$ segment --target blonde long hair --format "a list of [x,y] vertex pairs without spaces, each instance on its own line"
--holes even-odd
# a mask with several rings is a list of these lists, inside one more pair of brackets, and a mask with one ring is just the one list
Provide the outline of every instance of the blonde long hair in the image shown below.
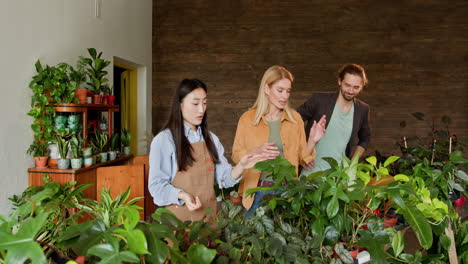
[[[265,85],[270,86],[276,82],[283,79],[287,79],[293,82],[294,78],[292,74],[287,70],[284,67],[275,65],[267,69],[264,74],[261,81],[257,98],[254,104],[250,109],[256,109],[256,114],[252,124],[256,125],[260,122],[261,118],[269,112],[270,103],[265,93],[264,89]],[[291,121],[295,122],[295,119],[293,117],[292,110],[289,105],[289,100],[284,109]]]

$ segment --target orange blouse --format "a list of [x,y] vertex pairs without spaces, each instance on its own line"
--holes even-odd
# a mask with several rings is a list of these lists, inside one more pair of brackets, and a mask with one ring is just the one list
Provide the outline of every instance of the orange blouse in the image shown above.
[[[315,157],[315,149],[310,153],[308,153],[304,127],[304,123],[300,115],[296,111],[292,110],[293,117],[295,121],[291,120],[288,115],[284,112],[281,119],[280,130],[281,139],[283,144],[284,158],[296,167],[296,174],[300,165],[305,165],[312,161]],[[232,160],[237,164],[243,156],[263,144],[268,142],[269,132],[269,127],[264,116],[258,125],[254,125],[253,121],[256,113],[256,109],[251,109],[244,113],[239,120],[232,150]],[[239,192],[243,197],[243,205],[247,210],[252,206],[254,195],[246,196],[245,193],[246,190],[257,187],[261,172],[254,169],[249,169],[244,171],[242,179],[239,188]]]

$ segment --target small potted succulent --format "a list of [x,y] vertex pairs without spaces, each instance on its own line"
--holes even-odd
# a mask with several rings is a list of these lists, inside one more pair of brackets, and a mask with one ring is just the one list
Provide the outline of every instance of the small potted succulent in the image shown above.
[[102,132],[98,130],[95,130],[94,138],[91,141],[91,145],[96,149],[99,154],[100,158],[100,162],[106,162],[108,158],[108,153],[104,151],[108,141],[108,135],[106,132]]
[[83,146],[84,142],[80,135],[79,136],[73,135],[69,142],[70,142],[72,156],[71,161],[71,165],[72,169],[78,169],[82,167],[83,166],[82,151]]
[[70,165],[70,159],[67,158],[68,152],[69,150],[68,145],[69,147],[69,142],[65,137],[61,136],[56,136],[57,140],[58,150],[60,155],[60,159],[58,161],[58,168],[61,169],[69,169]]
[[131,154],[131,150],[130,146],[131,136],[130,132],[126,129],[122,129],[120,139],[122,147],[122,151],[124,154],[125,155],[129,155]]
[[120,137],[119,133],[114,133],[111,137],[110,141],[109,150],[108,155],[109,153],[109,160],[115,160],[118,154],[119,145],[119,141]]

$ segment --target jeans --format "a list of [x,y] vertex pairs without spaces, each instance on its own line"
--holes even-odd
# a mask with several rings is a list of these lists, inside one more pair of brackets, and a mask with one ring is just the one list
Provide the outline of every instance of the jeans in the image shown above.
[[282,190],[268,190],[264,192],[260,191],[255,192],[255,195],[254,200],[252,206],[249,210],[245,210],[245,212],[244,216],[247,218],[249,218],[255,216],[255,212],[257,208],[261,206],[266,202],[269,202],[267,201],[261,201],[264,196],[269,195],[278,195],[282,193]]

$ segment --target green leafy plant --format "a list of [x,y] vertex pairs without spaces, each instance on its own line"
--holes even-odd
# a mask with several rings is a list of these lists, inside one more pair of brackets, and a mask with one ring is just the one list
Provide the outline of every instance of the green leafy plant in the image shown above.
[[70,144],[72,156],[73,160],[74,159],[80,158],[82,155],[82,149],[84,145],[84,141],[81,137],[80,135],[73,135],[69,142]]
[[48,143],[44,143],[35,140],[30,146],[28,150],[27,149],[27,154],[31,155],[34,157],[43,157],[48,156]]
[[69,148],[69,144],[70,142],[64,137],[60,136],[56,136],[58,149],[60,156],[62,159],[66,159],[68,154]]
[[53,82],[51,81],[53,73],[53,69],[47,65],[43,66],[39,60],[35,63],[35,67],[37,74],[33,76],[29,86],[33,93],[31,97],[31,108],[28,115],[34,118],[31,127],[34,133],[34,140],[27,152],[35,157],[39,157],[39,155],[47,156],[47,147],[54,139],[52,134],[53,130],[53,119],[55,112],[52,106],[50,106],[48,94],[53,86]]
[[131,136],[130,132],[126,129],[122,129],[120,136],[120,141],[123,147],[125,147],[130,146]]
[[119,133],[114,133],[111,137],[109,149],[111,151],[119,151],[120,137]]
[[45,176],[43,179],[44,185],[40,186],[32,186],[28,188],[19,196],[15,195],[9,199],[12,201],[14,210],[10,215],[8,219],[0,215],[0,235],[3,239],[0,243],[0,263],[2,259],[7,263],[22,263],[28,258],[34,263],[45,263],[45,257],[55,254],[62,256],[66,256],[67,249],[59,249],[56,243],[59,237],[67,227],[76,225],[77,221],[81,214],[73,211],[77,203],[83,203],[82,191],[91,185],[85,185],[75,186],[77,182],[71,182],[62,185],[58,183],[52,182]]
[[52,73],[51,80],[52,84],[52,88],[50,92],[50,95],[55,103],[65,103],[78,102],[78,100],[75,96],[75,84],[71,80],[69,74],[73,72],[73,67],[66,63],[60,63],[56,66],[50,68]]
[[95,130],[94,136],[95,137],[91,139],[91,145],[100,153],[104,152],[104,149],[107,144],[108,140],[108,135],[106,132],[102,132],[98,130]]
[[97,53],[96,49],[92,48],[87,48],[90,57],[85,57],[81,59],[87,64],[86,71],[89,80],[87,83],[91,89],[93,91],[98,94],[104,91],[108,87],[107,82],[109,81],[105,76],[109,73],[104,70],[111,62],[101,58],[102,52]]

